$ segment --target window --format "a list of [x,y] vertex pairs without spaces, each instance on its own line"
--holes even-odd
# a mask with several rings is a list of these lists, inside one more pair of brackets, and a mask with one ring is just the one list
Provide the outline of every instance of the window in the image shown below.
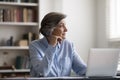
[[[109,31],[108,32],[110,41],[120,41],[120,0],[107,0],[107,8],[106,6],[107,10],[106,8],[107,15],[106,13],[107,16],[108,28]],[[120,70],[120,59],[119,57],[118,70],[119,72]]]
[[111,40],[115,40],[120,41],[120,0],[108,0],[109,2],[109,10],[108,10],[109,12],[108,16],[109,14],[109,26],[108,24],[109,28],[109,39]]

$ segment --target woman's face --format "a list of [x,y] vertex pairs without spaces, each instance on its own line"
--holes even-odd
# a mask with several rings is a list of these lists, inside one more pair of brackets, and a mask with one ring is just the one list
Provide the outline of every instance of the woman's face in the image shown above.
[[66,28],[64,19],[62,19],[54,29],[52,33],[52,35],[60,36],[62,39],[65,39],[66,31],[67,33],[67,28]]

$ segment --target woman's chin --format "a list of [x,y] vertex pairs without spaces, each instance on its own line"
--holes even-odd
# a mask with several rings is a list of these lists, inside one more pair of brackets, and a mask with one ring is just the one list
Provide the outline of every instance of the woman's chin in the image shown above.
[[67,37],[63,36],[62,39],[65,39]]

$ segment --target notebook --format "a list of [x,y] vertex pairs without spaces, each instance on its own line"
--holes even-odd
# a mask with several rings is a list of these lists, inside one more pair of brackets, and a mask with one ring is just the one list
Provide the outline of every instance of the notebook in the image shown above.
[[86,76],[89,77],[112,77],[116,76],[117,72],[117,69],[119,57],[120,49],[106,48],[92,48],[94,49],[90,49],[90,52],[88,57],[87,68]]

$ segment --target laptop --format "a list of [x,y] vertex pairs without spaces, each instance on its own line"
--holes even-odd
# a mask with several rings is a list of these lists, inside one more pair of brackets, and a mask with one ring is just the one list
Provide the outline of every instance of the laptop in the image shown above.
[[117,69],[119,58],[120,49],[106,48],[92,48],[94,49],[90,49],[90,52],[88,57],[87,68],[86,77],[112,77],[116,76],[117,73]]

